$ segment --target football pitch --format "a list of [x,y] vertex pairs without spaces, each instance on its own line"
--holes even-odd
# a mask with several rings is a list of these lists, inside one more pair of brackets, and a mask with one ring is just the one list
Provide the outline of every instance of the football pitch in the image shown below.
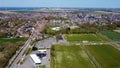
[[110,45],[88,45],[87,48],[90,52],[95,58],[101,66],[101,67],[106,68],[120,68],[120,51],[116,49]]
[[105,31],[100,32],[107,37],[114,41],[120,41],[120,33],[119,33],[112,31],[105,30]]
[[51,68],[94,68],[92,63],[90,62],[89,58],[82,48],[80,47],[82,46],[68,46],[60,45],[56,45],[55,48],[55,52],[54,50],[55,56],[53,56],[55,57],[51,56]]
[[109,39],[101,34],[66,34],[65,37],[67,40],[67,41],[71,42],[75,42],[86,41],[92,41],[97,42],[104,41],[108,42],[109,40]]
[[[101,44],[96,44],[94,45],[90,44],[86,45],[82,44],[78,45],[71,45],[71,44],[67,46],[62,44],[63,45],[55,45],[54,48],[54,56],[51,56],[51,68],[94,68],[99,66],[96,66],[97,63],[98,65],[99,63],[100,67],[105,68],[120,68],[120,51],[113,47],[111,43],[113,42],[108,38],[100,33],[97,34],[66,34],[65,37],[68,42],[73,42],[74,44],[74,42],[78,43],[76,42],[86,41],[96,43],[103,43]],[[91,56],[95,58],[95,60],[94,60],[90,58]],[[90,55],[86,52],[86,48],[87,50],[90,54]],[[85,50],[83,47],[81,46],[85,46]]]

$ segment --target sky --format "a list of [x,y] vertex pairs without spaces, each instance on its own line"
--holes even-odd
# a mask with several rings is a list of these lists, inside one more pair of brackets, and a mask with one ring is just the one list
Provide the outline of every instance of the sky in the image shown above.
[[73,7],[88,8],[120,8],[120,0],[0,0],[0,7]]

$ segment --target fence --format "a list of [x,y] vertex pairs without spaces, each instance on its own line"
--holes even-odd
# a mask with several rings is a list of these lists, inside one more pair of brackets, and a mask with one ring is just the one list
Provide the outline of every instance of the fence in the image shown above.
[[98,63],[94,57],[94,56],[91,55],[91,54],[86,47],[86,45],[82,45],[83,48],[92,62],[95,66],[97,68],[102,68],[102,66]]

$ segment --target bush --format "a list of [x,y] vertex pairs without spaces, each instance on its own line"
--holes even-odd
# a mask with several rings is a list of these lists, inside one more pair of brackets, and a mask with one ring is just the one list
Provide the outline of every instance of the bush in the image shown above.
[[37,47],[33,47],[32,50],[34,51],[39,49]]
[[0,57],[0,68],[4,68],[6,65],[8,61],[5,57]]
[[23,42],[18,42],[14,43],[10,42],[4,42],[6,41],[2,42],[1,41],[0,48],[0,53],[1,51],[2,55],[0,55],[0,68],[5,68],[5,67],[10,59],[16,52],[17,48],[18,50],[20,46],[23,45]]

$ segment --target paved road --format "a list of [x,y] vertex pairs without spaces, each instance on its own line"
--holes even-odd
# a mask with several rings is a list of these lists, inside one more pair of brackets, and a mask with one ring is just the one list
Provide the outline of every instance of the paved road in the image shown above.
[[36,67],[33,61],[30,56],[29,56],[24,63],[25,64],[20,65],[19,68],[35,68]]
[[[11,65],[10,68],[19,68],[19,64],[16,64],[24,58],[23,53],[24,55],[24,52],[28,50],[30,46],[30,42],[32,42],[32,40],[36,37],[31,36],[35,34],[36,36],[35,31],[36,31],[39,29],[40,33],[41,32],[43,31],[47,21],[45,23],[44,21],[41,25],[40,23],[39,26],[35,29],[37,30],[34,30],[34,31],[27,41],[26,42],[24,46],[23,47],[23,48],[20,53]],[[40,29],[38,28],[41,28],[42,27],[42,29]],[[7,68],[7,67],[6,66],[6,68]],[[41,27],[40,27],[40,26],[41,26]]]
[[15,60],[14,61],[10,67],[11,68],[18,68],[19,64],[17,64],[19,61],[20,59],[21,61],[24,56],[23,55],[25,51],[29,49],[30,44],[31,40],[31,38],[29,38],[26,42],[22,50]]

